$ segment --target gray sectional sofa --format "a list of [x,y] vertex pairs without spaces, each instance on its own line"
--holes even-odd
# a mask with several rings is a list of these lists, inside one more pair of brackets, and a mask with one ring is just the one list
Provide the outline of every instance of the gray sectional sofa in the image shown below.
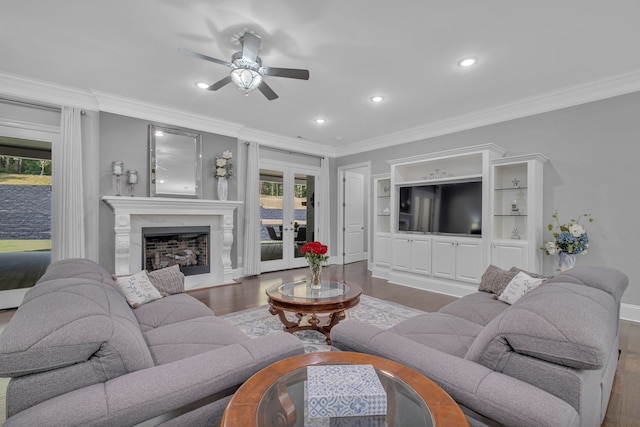
[[7,418],[5,426],[128,426],[137,424],[174,426],[217,425],[231,393],[255,372],[281,359],[305,352],[302,343],[291,334],[283,333],[252,339],[214,314],[209,308],[194,298],[184,293],[167,296],[132,309],[108,272],[90,260],[74,259],[52,264],[36,286],[28,291],[24,300],[0,336],[0,377],[11,377],[6,396]]
[[401,362],[423,373],[445,389],[462,407],[472,425],[543,426],[599,426],[604,418],[618,361],[618,328],[621,297],[628,284],[628,278],[619,271],[602,267],[577,267],[559,274],[510,305],[496,299],[495,295],[482,291],[464,297],[445,306],[437,312],[417,316],[386,330],[354,320],[343,321],[331,330],[333,345],[339,349],[375,354]]

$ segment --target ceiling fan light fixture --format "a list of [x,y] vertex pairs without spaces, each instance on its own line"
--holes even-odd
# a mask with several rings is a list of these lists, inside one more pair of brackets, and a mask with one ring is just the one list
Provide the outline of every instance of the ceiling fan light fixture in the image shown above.
[[469,67],[477,63],[478,62],[478,58],[474,57],[467,57],[469,58],[465,58],[459,61],[458,64],[461,67]]
[[249,69],[239,68],[231,71],[231,79],[235,86],[246,92],[245,94],[254,90],[262,83],[262,76],[259,72]]

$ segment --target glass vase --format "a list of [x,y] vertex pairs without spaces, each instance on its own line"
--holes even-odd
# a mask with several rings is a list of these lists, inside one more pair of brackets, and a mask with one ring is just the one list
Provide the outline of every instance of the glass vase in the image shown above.
[[320,266],[315,267],[317,268],[311,267],[311,278],[309,283],[312,290],[317,290],[321,289],[321,275],[322,267]]
[[574,267],[575,265],[575,255],[569,253],[565,251],[561,251],[558,253],[559,257],[559,265],[560,271],[565,271]]

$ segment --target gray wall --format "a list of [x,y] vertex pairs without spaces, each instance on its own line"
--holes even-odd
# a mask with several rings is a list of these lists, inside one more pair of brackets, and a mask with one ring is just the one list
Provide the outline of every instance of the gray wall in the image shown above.
[[[176,127],[169,123],[158,123],[109,113],[101,112],[99,130],[99,196],[110,195],[115,195],[116,191],[115,179],[111,171],[111,165],[113,161],[124,161],[124,170],[137,170],[139,175],[139,182],[135,187],[135,196],[142,197],[149,197],[149,191],[148,125],[153,124],[168,127]],[[238,173],[237,164],[237,139],[225,136],[188,129],[202,133],[203,177],[203,199],[216,199],[216,180],[212,177],[209,165],[209,161],[217,156],[221,155],[224,150],[231,150],[234,155],[234,173]],[[100,234],[100,263],[110,271],[114,271],[114,245],[113,216],[111,211],[104,202],[100,202],[99,224]],[[235,176],[229,180],[229,191],[228,200],[237,200],[237,181]],[[122,196],[130,196],[129,187],[123,183],[121,192]],[[234,243],[231,256],[232,262],[236,260],[236,244]],[[236,235],[233,241],[237,241]]]
[[[577,265],[603,265],[621,270],[629,276],[630,284],[623,298],[624,303],[640,305],[640,273],[634,268],[638,258],[637,244],[640,233],[637,228],[639,208],[637,183],[638,151],[638,136],[640,132],[640,92],[638,92],[493,125],[354,155],[337,158],[336,166],[371,160],[373,175],[390,171],[387,160],[492,142],[507,149],[507,156],[538,152],[550,157],[544,168],[544,211],[545,225],[550,222],[552,213],[557,209],[562,223],[583,213],[591,213],[595,221],[587,225],[590,241],[589,254],[577,256]],[[545,257],[544,271],[551,274],[557,267],[557,257]],[[546,232],[544,240],[551,240],[551,233]],[[338,209],[334,206],[334,216]]]

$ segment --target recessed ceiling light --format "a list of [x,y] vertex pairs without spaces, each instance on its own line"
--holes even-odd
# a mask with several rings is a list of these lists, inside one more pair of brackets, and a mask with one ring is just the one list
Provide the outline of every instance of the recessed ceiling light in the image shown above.
[[195,82],[196,86],[202,89],[207,89],[211,86],[209,84],[202,82]]
[[327,121],[326,120],[322,118],[319,118],[315,119],[315,121],[317,124],[323,124]]
[[473,65],[477,63],[478,62],[478,58],[474,57],[468,57],[470,58],[465,58],[459,61],[458,64],[459,66],[464,67],[468,67]]
[[371,101],[375,103],[378,103],[384,100],[384,97],[382,96],[374,96],[370,98]]

